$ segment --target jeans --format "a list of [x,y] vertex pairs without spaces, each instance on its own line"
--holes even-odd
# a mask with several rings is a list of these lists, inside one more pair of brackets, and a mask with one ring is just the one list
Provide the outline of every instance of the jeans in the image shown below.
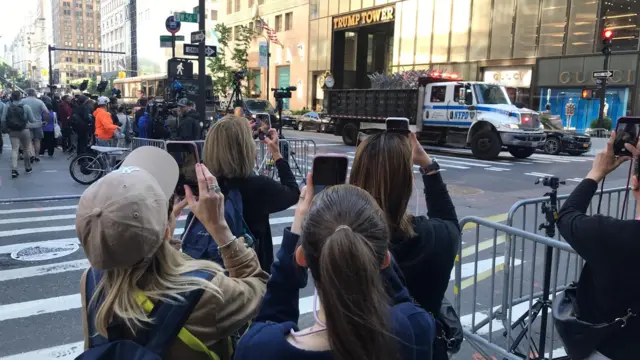
[[24,162],[25,170],[31,169],[30,158],[33,154],[33,148],[31,142],[31,133],[29,129],[25,129],[21,131],[13,131],[9,132],[12,149],[11,160],[11,164],[12,170],[17,170],[17,163],[19,155],[19,150],[21,146],[26,153],[23,158]]

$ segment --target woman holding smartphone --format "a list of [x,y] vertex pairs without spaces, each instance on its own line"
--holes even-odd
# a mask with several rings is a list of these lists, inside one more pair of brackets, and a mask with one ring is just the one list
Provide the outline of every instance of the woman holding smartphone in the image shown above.
[[[289,166],[280,153],[279,139],[275,130],[271,129],[263,141],[268,147],[277,168],[280,181],[278,182],[269,177],[255,174],[254,170],[256,155],[256,149],[248,119],[231,115],[227,115],[215,123],[210,129],[205,141],[203,153],[204,163],[217,179],[226,198],[230,191],[236,190],[240,193],[243,218],[255,241],[255,249],[263,271],[269,271],[273,260],[273,250],[272,237],[268,215],[283,211],[297,203],[300,191],[294,175]],[[208,235],[208,240],[197,237],[207,235],[198,230],[199,226],[189,221],[183,239],[183,249],[193,246],[194,242],[213,241]]]
[[[406,281],[406,285],[411,295],[420,306],[438,318],[441,314],[441,308],[461,239],[461,231],[454,205],[439,171],[439,166],[425,151],[413,133],[397,133],[386,131],[367,138],[357,149],[350,176],[350,183],[363,189],[372,195],[387,217],[392,235],[390,249]],[[414,181],[414,165],[419,166],[422,180],[424,184],[424,194],[427,207],[427,216],[411,215],[408,211],[408,205],[411,198]],[[443,342],[437,342],[433,359],[447,359],[447,345]],[[439,328],[439,335],[443,329]]]
[[[272,268],[272,275],[267,285],[267,292],[256,320],[238,344],[234,360],[308,359],[365,360],[413,359],[430,360],[435,332],[435,324],[432,316],[413,304],[406,289],[401,285],[396,274],[389,268],[390,258],[388,247],[390,235],[384,214],[369,194],[355,186],[341,185],[327,188],[314,199],[312,179],[309,175],[296,209],[294,221],[290,230],[285,229],[282,244]],[[307,285],[307,268],[311,271],[317,291],[317,298],[314,302],[315,325],[301,331],[297,324],[299,315],[298,302],[299,290]],[[393,289],[385,290],[381,269]]]

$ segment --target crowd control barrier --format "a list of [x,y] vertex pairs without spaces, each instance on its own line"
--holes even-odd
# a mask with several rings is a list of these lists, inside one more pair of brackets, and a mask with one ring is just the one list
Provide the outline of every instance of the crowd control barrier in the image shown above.
[[[308,139],[282,139],[279,141],[280,151],[283,157],[289,164],[293,173],[297,180],[304,181],[307,173],[311,171],[313,157],[315,156],[317,149],[315,141]],[[277,169],[272,159],[272,155],[269,151],[267,145],[256,139],[256,173],[278,179]]]
[[[454,306],[460,315],[466,342],[487,359],[498,358],[513,360],[546,358],[551,359],[566,359],[561,341],[554,331],[553,319],[550,310],[551,301],[555,298],[560,277],[576,269],[566,269],[564,259],[568,257],[577,257],[573,249],[564,242],[502,224],[489,221],[478,217],[471,216],[461,219],[460,224],[463,228],[468,224],[475,225],[475,235],[470,243],[465,237],[466,249],[461,248],[455,262],[454,289]],[[501,264],[506,264],[504,247],[508,247],[508,243],[502,239],[517,238],[522,239],[530,257],[519,257],[517,270],[511,272],[512,276],[523,274],[523,281],[530,296],[525,299],[508,296],[505,305],[503,294],[511,295],[510,289],[503,286],[507,274],[499,271]],[[543,272],[544,262],[539,255],[544,253],[545,249],[551,249],[553,256],[547,260],[551,262],[550,296],[548,302],[544,303],[537,300],[541,296],[544,285]],[[469,254],[462,253],[471,249],[473,259],[464,264],[467,279],[462,278],[463,265],[461,259]],[[481,279],[487,274],[479,267],[491,267],[489,278]],[[462,291],[466,281],[471,281],[473,287],[469,290]],[[489,239],[481,240],[481,234],[492,234]],[[478,282],[483,280],[488,286],[478,286]],[[470,278],[469,269],[473,269]],[[542,323],[547,323],[543,330]]]
[[166,141],[161,139],[152,139],[135,137],[131,139],[130,148],[132,150],[134,150],[139,147],[146,146],[152,146],[160,148],[164,150],[166,150]]

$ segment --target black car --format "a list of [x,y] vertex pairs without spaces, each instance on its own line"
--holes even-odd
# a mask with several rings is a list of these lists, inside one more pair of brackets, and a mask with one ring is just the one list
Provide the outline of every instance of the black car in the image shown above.
[[297,117],[296,122],[296,129],[300,131],[311,129],[324,133],[327,132],[333,132],[334,124],[329,117],[327,117],[325,113],[309,112],[305,114]]
[[545,130],[546,136],[546,141],[539,147],[547,154],[556,155],[562,152],[567,153],[570,155],[577,156],[581,155],[587,152],[591,149],[591,139],[588,135],[583,135],[572,132],[560,130]]

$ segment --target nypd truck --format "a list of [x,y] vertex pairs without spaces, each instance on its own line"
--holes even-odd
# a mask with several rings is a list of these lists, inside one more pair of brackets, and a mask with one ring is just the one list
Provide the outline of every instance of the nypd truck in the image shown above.
[[531,156],[539,145],[544,143],[546,137],[537,113],[531,110],[517,107],[511,103],[506,90],[503,86],[481,82],[461,81],[455,75],[437,74],[439,75],[420,78],[418,89],[361,89],[328,90],[328,96],[325,96],[325,107],[335,126],[334,134],[341,137],[346,145],[355,145],[361,132],[373,131],[385,128],[385,119],[391,117],[403,117],[409,119],[411,128],[415,131],[422,144],[462,148],[470,148],[477,159],[489,160],[497,158],[501,151],[506,150],[515,157],[522,159]]

